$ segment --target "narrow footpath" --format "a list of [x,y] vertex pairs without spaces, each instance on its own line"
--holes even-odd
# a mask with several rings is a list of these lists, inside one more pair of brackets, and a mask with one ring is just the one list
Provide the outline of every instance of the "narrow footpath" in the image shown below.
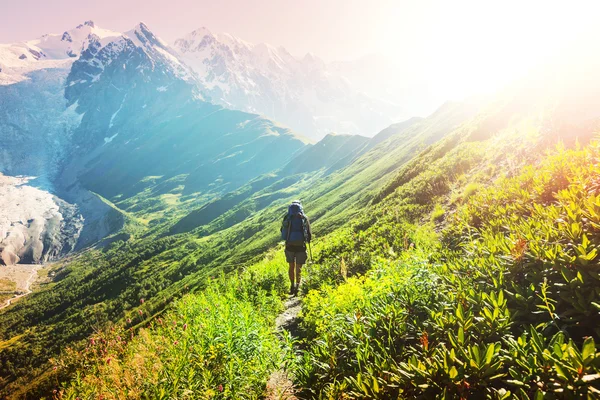
[[[284,366],[272,373],[267,383],[267,394],[266,399],[271,400],[297,400],[296,394],[296,389],[293,382]],[[298,324],[299,322],[297,318],[302,306],[301,297],[290,295],[285,303],[285,310],[276,318],[276,328],[278,332],[285,330],[289,332],[292,337],[297,337]]]

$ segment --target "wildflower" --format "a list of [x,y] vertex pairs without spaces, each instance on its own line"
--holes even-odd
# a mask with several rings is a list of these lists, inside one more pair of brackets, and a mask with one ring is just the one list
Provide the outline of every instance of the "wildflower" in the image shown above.
[[111,360],[111,357],[109,357],[106,359],[106,363],[109,364],[110,364]]
[[57,366],[54,366],[53,369],[55,372],[57,370]]
[[218,387],[219,392],[223,392],[223,386],[220,384]]
[[140,300],[141,305],[142,303],[143,305],[145,301],[142,297]]
[[158,318],[158,323],[162,325],[162,321],[163,322],[161,318]]
[[131,319],[129,317],[127,320],[128,325],[129,324],[131,323]]
[[90,344],[93,345],[95,345],[95,339],[93,338],[90,339]]
[[179,342],[176,340],[174,341],[174,345],[178,345]]
[[187,327],[187,323],[186,322],[183,326],[183,331],[186,331]]
[[428,350],[429,341],[428,340],[428,335],[427,331],[423,331],[423,332],[420,338],[420,342],[424,349],[427,350]]
[[141,309],[139,310],[138,311],[139,315],[143,315],[143,311]]

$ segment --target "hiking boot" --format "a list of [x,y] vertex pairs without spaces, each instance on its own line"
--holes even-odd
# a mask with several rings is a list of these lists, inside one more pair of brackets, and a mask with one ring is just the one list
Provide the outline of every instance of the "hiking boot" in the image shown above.
[[295,286],[293,283],[290,285],[290,289],[289,293],[290,295],[294,295],[296,294],[295,289],[296,291]]
[[294,291],[294,294],[297,295],[299,290],[300,284],[301,283],[296,283]]

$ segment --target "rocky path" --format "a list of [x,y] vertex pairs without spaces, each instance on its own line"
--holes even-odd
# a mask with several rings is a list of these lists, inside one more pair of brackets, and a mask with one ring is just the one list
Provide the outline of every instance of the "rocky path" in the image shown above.
[[[283,367],[272,373],[267,383],[267,394],[266,399],[271,400],[297,400],[296,394],[296,389],[292,380],[285,368]],[[276,318],[276,327],[278,331],[287,330],[293,337],[297,337],[298,321],[298,316],[302,305],[301,298],[297,296],[290,296],[285,303],[285,310]]]
[[32,293],[31,286],[35,279],[39,266],[32,267],[31,272],[29,276],[22,287],[23,293],[19,294],[9,299],[2,305],[0,305],[0,310],[9,306],[16,300],[23,297],[28,295],[28,294]]

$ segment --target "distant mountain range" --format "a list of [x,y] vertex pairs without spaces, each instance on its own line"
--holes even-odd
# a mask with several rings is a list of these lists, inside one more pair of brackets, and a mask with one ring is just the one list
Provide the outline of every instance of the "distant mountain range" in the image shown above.
[[[129,201],[140,192],[151,190],[157,198],[162,195],[179,196],[194,194],[190,201],[200,203],[244,184],[249,180],[284,165],[308,144],[309,140],[274,122],[259,115],[225,108],[203,100],[193,72],[179,59],[174,51],[142,24],[123,34],[101,29],[89,21],[60,35],[47,35],[35,41],[0,46],[0,171],[6,175],[25,175],[38,177],[32,184],[48,191],[77,208],[68,214],[84,222],[75,247],[80,248],[95,242],[127,223],[129,216],[114,210],[113,201]],[[50,249],[72,249],[60,243],[48,243],[46,252],[57,258],[62,253]],[[7,223],[29,225],[38,222],[18,219]],[[54,225],[67,227],[69,221],[57,220]],[[34,258],[29,260],[36,263],[43,258]]]
[[[205,29],[198,30],[170,46],[159,38],[142,22],[126,33],[102,29],[90,20],[72,29],[21,43],[0,45],[0,173],[9,176],[23,175],[37,177],[30,184],[55,196],[51,207],[69,211],[51,215],[54,222],[42,221],[44,213],[37,213],[37,220],[4,221],[10,226],[23,225],[21,231],[31,231],[39,225],[70,232],[67,246],[65,236],[40,232],[47,238],[43,251],[30,256],[27,249],[36,246],[29,239],[13,244],[5,260],[35,262],[61,257],[66,252],[93,244],[128,224],[148,224],[127,214],[138,210],[154,210],[147,220],[159,225],[164,212],[181,216],[272,171],[281,170],[280,177],[320,170],[336,171],[375,143],[367,137],[343,132],[372,134],[381,127],[388,126],[397,107],[389,103],[375,100],[357,91],[344,79],[329,72],[329,67],[317,57],[309,55],[300,60],[282,49],[263,44],[253,45],[226,34],[214,35]],[[311,149],[311,140],[302,134],[324,140]],[[283,121],[282,125],[264,115]],[[0,240],[0,251],[7,246]]]
[[401,106],[391,101],[373,97],[346,78],[343,69],[337,64],[327,64],[318,57],[310,53],[301,58],[293,56],[284,47],[275,47],[264,43],[252,44],[228,34],[214,34],[205,28],[201,28],[174,42],[174,47],[183,61],[193,69],[201,83],[203,95],[212,101],[225,106],[268,116],[282,122],[305,135],[317,140],[332,132],[356,134],[371,136],[392,123],[408,116]]
[[363,71],[367,62],[374,71],[391,68],[383,59],[375,57],[368,61],[363,59],[352,62],[328,64],[315,55],[308,54],[301,58],[291,55],[286,49],[262,43],[252,44],[228,34],[214,34],[203,27],[175,41],[172,46],[161,40],[143,24],[125,33],[116,32],[98,27],[92,20],[59,34],[50,34],[34,40],[19,43],[0,45],[0,86],[24,81],[33,71],[67,68],[84,53],[91,43],[97,42],[102,47],[122,37],[129,39],[136,45],[151,45],[156,48],[155,53],[165,59],[179,76],[196,86],[198,95],[208,101],[225,107],[262,115],[275,120],[314,140],[318,140],[330,133],[373,135],[392,123],[408,117],[416,108],[412,105],[405,108],[373,86],[372,90],[357,78],[355,71]]

